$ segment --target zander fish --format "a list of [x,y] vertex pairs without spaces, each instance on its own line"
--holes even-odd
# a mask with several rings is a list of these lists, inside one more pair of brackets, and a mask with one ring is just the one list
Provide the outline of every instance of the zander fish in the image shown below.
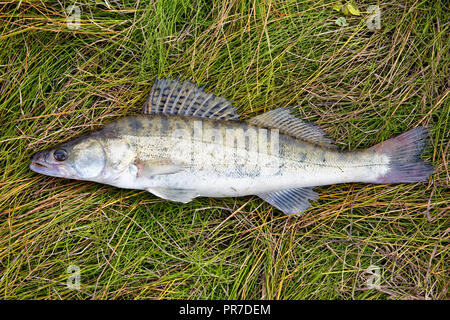
[[380,184],[401,183],[412,183],[426,180],[433,172],[433,167],[420,159],[420,155],[425,147],[428,134],[426,128],[419,127],[365,150],[347,152],[339,151],[321,129],[294,116],[290,109],[280,108],[243,121],[229,101],[206,92],[192,83],[173,80],[156,80],[141,115],[129,116],[107,125],[100,130],[80,137],[51,149],[38,152],[32,157],[30,167],[35,172],[51,176],[98,182],[122,188],[147,190],[157,196],[169,200],[186,203],[197,197],[234,197],[250,195],[258,196],[286,214],[300,214],[311,205],[309,201],[318,199],[318,195],[312,187],[340,183],[360,182]]

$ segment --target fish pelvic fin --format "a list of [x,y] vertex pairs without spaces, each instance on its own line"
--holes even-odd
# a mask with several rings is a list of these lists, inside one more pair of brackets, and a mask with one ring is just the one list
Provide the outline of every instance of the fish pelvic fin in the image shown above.
[[388,157],[389,163],[387,172],[377,178],[373,183],[380,184],[409,183],[421,182],[427,180],[434,171],[432,165],[423,161],[420,156],[426,148],[428,144],[428,130],[424,127],[418,127],[388,140],[380,143],[368,149],[368,150]]
[[176,202],[187,203],[198,196],[198,194],[195,190],[179,189],[161,188],[151,187],[153,188],[149,188],[146,190],[157,196],[166,200],[168,200]]
[[311,206],[309,200],[317,200],[319,195],[314,190],[313,192],[313,187],[306,187],[304,188],[294,188],[281,190],[262,194],[258,194],[259,197],[269,203],[273,206],[280,210],[287,215],[295,215],[299,216],[303,214],[305,210]]

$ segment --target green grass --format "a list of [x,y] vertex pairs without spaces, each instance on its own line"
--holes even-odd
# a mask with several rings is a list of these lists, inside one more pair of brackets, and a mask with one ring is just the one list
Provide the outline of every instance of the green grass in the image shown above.
[[[380,1],[382,30],[370,33],[362,17],[348,16],[349,27],[339,27],[333,22],[342,15],[332,10],[333,0],[217,1],[108,1],[109,5],[81,0],[81,28],[68,30],[63,9],[70,4],[53,1],[14,1],[0,4],[0,297],[4,299],[218,299],[448,299],[449,267],[449,87],[449,8],[438,1]],[[164,201],[146,192],[42,176],[28,170],[29,158],[34,152],[69,139],[125,115],[139,113],[156,76],[192,80],[231,100],[245,118],[279,107],[296,106],[301,117],[322,126],[344,151],[365,148],[422,124],[431,128],[431,146],[424,157],[435,165],[435,173],[427,183],[391,185],[345,184],[317,188],[321,199],[301,218],[287,217],[256,197],[216,199],[199,197],[187,205]],[[69,265],[81,267],[81,288],[77,290],[66,287]],[[370,264],[380,269],[380,288],[367,288]],[[355,1],[361,11],[378,1]]]

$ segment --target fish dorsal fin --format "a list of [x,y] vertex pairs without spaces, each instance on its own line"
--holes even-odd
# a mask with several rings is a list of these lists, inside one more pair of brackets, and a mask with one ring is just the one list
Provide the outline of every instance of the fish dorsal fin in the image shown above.
[[261,194],[258,194],[259,197],[272,205],[287,215],[296,214],[301,215],[303,211],[311,206],[309,200],[317,200],[318,196],[318,193],[314,192],[312,187],[305,188],[296,188],[288,189]]
[[267,127],[271,129],[279,129],[280,133],[285,133],[293,136],[299,139],[331,148],[337,148],[332,144],[333,140],[326,137],[326,133],[317,126],[300,119],[291,114],[292,109],[288,108],[277,108],[279,109],[272,110],[247,120],[247,122],[255,125]]
[[222,97],[218,97],[211,93],[206,93],[202,87],[198,87],[193,83],[188,81],[182,82],[177,80],[157,79],[155,82],[143,109],[143,114],[161,114],[172,115],[193,116],[205,118],[228,120],[238,119],[240,116],[230,102]]

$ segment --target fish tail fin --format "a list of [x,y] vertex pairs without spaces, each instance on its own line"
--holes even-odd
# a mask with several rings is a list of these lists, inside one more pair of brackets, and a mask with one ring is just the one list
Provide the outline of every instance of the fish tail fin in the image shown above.
[[374,151],[378,154],[382,154],[387,156],[389,160],[389,170],[385,173],[381,175],[373,182],[379,184],[406,183],[413,183],[427,180],[433,172],[433,166],[423,161],[420,156],[428,144],[428,130],[424,127],[418,127],[374,146],[368,149]]

